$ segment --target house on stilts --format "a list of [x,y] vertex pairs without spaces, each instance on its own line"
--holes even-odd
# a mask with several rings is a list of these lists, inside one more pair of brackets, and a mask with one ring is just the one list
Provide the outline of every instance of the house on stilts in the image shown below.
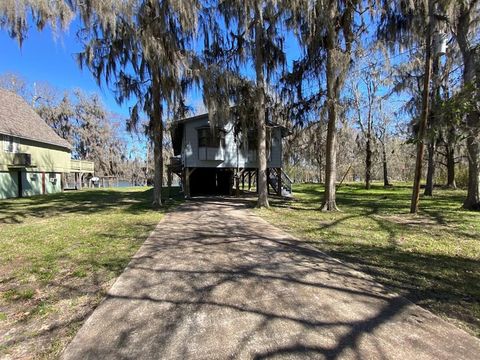
[[[205,195],[231,195],[238,193],[240,189],[249,191],[255,188],[258,172],[257,147],[256,133],[254,129],[239,129],[233,121],[226,121],[223,126],[212,127],[209,121],[208,113],[176,121],[172,124],[171,131],[174,155],[167,167],[169,187],[171,184],[174,173],[181,178],[186,197]],[[267,173],[269,192],[282,196],[290,196],[292,192],[291,186],[292,182],[282,168],[282,139],[290,134],[285,127],[277,124],[267,123]]]

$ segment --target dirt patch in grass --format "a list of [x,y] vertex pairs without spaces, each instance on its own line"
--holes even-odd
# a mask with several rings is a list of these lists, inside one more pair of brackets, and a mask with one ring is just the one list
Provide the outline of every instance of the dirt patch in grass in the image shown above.
[[[58,358],[65,347],[88,316],[103,298],[105,294],[150,232],[161,219],[166,208],[160,211],[151,209],[151,191],[144,188],[118,189],[74,192],[24,199],[1,200],[1,206],[0,224],[0,358],[15,359],[47,359]],[[174,200],[169,207],[176,205]]]

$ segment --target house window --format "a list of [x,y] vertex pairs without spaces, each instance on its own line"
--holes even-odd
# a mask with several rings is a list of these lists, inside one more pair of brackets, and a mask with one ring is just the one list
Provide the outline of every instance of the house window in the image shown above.
[[[248,149],[247,160],[249,162],[256,162],[258,154],[257,149],[258,151],[258,143],[257,132],[254,130],[249,130],[247,136],[247,151]],[[271,161],[271,150],[273,143],[274,139],[272,136],[271,130],[267,127],[266,138],[266,147],[267,157],[268,161]]]
[[4,138],[4,151],[6,152],[13,153],[17,153],[18,151],[18,142],[13,136],[5,135]]
[[247,157],[247,161],[250,162],[256,162],[257,160],[257,145],[258,147],[257,140],[257,135],[256,131],[252,130],[249,130],[247,134],[247,150],[248,152]]
[[224,160],[225,138],[225,132],[222,130],[211,131],[213,130],[209,127],[206,127],[197,129],[198,133],[198,146],[199,160]]
[[198,131],[198,141],[199,147],[211,147],[215,148],[220,147],[225,147],[225,135],[223,130],[219,130],[212,132],[212,128],[199,128]]

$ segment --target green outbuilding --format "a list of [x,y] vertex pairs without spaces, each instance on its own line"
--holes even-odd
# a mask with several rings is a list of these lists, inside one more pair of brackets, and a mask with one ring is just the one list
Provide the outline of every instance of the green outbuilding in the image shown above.
[[[24,99],[12,92],[0,88],[0,199],[16,197],[21,197],[61,192],[63,188],[63,179],[65,174],[78,171],[72,169],[71,146],[68,142],[59,136],[55,132],[35,111]],[[89,169],[93,174],[93,163],[85,162]]]

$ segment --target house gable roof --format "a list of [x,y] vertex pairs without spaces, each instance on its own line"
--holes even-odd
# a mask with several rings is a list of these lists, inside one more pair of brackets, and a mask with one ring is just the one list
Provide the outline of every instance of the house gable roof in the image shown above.
[[8,135],[57,146],[70,150],[71,146],[68,142],[56,134],[54,130],[44,121],[26,101],[18,95],[10,91],[0,89],[0,134]]

